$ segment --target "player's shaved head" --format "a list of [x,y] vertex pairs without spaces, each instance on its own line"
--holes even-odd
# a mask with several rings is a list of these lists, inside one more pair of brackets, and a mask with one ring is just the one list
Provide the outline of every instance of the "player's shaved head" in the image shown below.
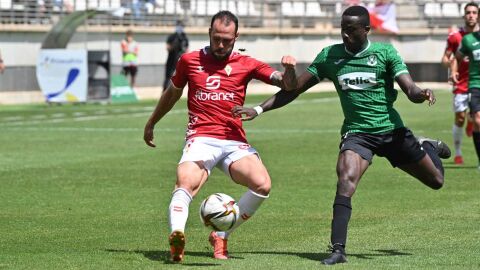
[[231,12],[227,10],[222,10],[224,11],[220,11],[213,16],[211,20],[211,23],[210,28],[212,28],[216,20],[220,20],[223,24],[227,26],[231,23],[233,22],[235,25],[235,34],[238,30],[238,18]]
[[361,6],[352,6],[348,8],[343,12],[342,17],[345,16],[357,17],[359,18],[358,22],[364,26],[370,26],[370,22],[369,13],[367,9],[365,7]]

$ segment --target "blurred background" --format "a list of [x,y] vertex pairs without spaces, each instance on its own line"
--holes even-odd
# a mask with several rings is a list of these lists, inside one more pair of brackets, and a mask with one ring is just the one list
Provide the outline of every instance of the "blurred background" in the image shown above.
[[392,43],[404,58],[414,79],[419,82],[447,83],[447,70],[440,65],[448,33],[462,25],[463,6],[470,1],[454,0],[394,0],[339,1],[335,0],[300,1],[260,0],[65,0],[0,0],[0,52],[6,68],[0,76],[0,104],[39,102],[46,100],[40,91],[37,69],[41,49],[85,50],[88,55],[88,91],[92,99],[108,99],[110,95],[111,77],[122,71],[122,56],[121,43],[127,31],[131,30],[138,45],[138,73],[134,89],[140,97],[154,98],[160,95],[165,75],[165,66],[168,54],[166,47],[167,37],[175,31],[177,22],[181,21],[189,40],[189,50],[201,49],[208,44],[208,32],[211,16],[220,10],[228,9],[239,17],[240,37],[235,47],[278,68],[282,54],[294,55],[299,63],[297,71],[301,72],[325,46],[341,42],[339,26],[342,10],[351,5],[363,5],[370,9],[374,29],[371,34],[371,40]]

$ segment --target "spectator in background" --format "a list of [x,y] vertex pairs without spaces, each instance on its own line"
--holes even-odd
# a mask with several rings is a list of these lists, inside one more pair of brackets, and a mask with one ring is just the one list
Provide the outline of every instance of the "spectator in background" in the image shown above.
[[5,66],[2,55],[1,56],[1,51],[0,54],[0,72],[2,75],[5,69]]
[[176,26],[175,33],[169,35],[167,39],[166,46],[168,53],[167,61],[166,66],[165,78],[163,86],[163,90],[167,89],[170,82],[170,78],[171,78],[175,70],[176,64],[178,60],[183,53],[187,52],[189,44],[188,38],[184,31],[184,26],[182,21],[177,21]]
[[131,30],[127,30],[125,39],[121,41],[122,56],[123,54],[122,60],[123,70],[122,72],[127,78],[130,74],[130,86],[133,88],[135,85],[135,80],[138,70],[138,50],[139,50],[137,42],[133,38],[133,33]]
[[372,28],[377,31],[383,33],[397,34],[399,30],[397,25],[396,18],[396,7],[394,3],[390,0],[376,0],[374,7],[369,9],[370,17],[370,23]]
[[447,40],[447,44],[441,61],[443,66],[450,69],[450,78],[453,83],[453,108],[455,116],[452,129],[455,152],[454,163],[457,164],[462,164],[464,163],[461,150],[461,146],[463,137],[463,127],[467,119],[466,131],[467,137],[472,137],[473,129],[473,123],[467,114],[469,98],[468,91],[469,62],[468,59],[463,59],[463,61],[458,64],[454,56],[460,45],[463,37],[468,34],[479,30],[479,26],[477,22],[479,8],[476,3],[471,2],[465,5],[464,10],[464,26],[457,30],[450,33]]
[[54,0],[53,3],[53,9],[56,11],[68,12],[67,13],[73,12],[74,8],[73,4],[71,1],[73,0]]

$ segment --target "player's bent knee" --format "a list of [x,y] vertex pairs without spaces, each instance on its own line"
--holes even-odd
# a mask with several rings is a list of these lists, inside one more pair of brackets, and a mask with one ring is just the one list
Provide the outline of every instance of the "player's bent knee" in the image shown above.
[[257,179],[253,182],[255,183],[250,186],[250,189],[256,193],[263,195],[267,195],[270,193],[271,185],[271,181],[269,177],[268,176],[264,176],[260,179]]
[[337,183],[337,193],[344,196],[351,197],[355,192],[356,188],[356,184],[354,181],[342,179],[339,179]]

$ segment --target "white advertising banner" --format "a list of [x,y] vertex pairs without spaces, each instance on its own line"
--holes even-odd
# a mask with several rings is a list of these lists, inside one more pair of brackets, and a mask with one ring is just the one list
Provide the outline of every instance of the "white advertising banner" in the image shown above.
[[40,51],[37,63],[36,74],[38,83],[47,102],[84,102],[87,100],[88,80],[88,67],[87,50],[44,49]]

